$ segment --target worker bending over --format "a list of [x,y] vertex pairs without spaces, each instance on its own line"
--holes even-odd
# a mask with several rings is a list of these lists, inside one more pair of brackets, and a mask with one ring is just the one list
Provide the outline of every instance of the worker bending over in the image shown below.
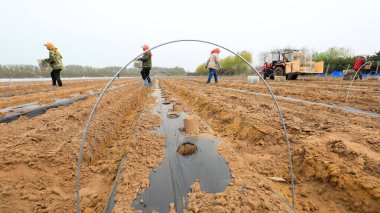
[[[354,66],[355,67],[353,67],[355,71],[358,71],[367,61],[366,56],[364,55],[360,55],[362,56],[358,56],[355,61]],[[361,69],[358,74],[359,75],[359,79],[362,80],[362,70],[364,69]]]

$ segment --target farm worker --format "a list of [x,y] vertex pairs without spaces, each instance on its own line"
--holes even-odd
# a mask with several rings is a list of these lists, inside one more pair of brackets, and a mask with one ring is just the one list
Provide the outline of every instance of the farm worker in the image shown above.
[[137,59],[138,60],[142,61],[142,67],[141,74],[142,78],[144,81],[144,85],[148,84],[149,87],[153,86],[150,78],[150,72],[152,65],[152,55],[151,51],[146,51],[149,50],[149,46],[146,44],[145,43],[142,47],[144,52],[143,56]]
[[213,76],[214,76],[216,84],[217,82],[218,84],[218,77],[216,71],[217,68],[221,69],[221,67],[219,59],[219,55],[220,51],[219,48],[217,48],[213,50],[212,49],[211,54],[206,64],[206,68],[210,69],[209,70],[209,74],[207,82],[207,84],[209,84]]
[[57,81],[60,87],[62,86],[62,82],[60,78],[60,73],[63,68],[62,57],[58,50],[54,45],[53,43],[49,42],[43,45],[49,50],[49,58],[43,60],[45,64],[46,63],[49,63],[53,70],[52,71],[50,75],[51,75],[52,81],[52,85],[55,86],[56,86]]
[[[357,71],[359,70],[361,66],[365,64],[367,62],[366,57],[365,55],[360,55],[362,56],[358,56],[355,61],[354,66],[354,70]],[[359,74],[359,77],[361,81],[362,79],[362,71],[360,70],[358,74]]]

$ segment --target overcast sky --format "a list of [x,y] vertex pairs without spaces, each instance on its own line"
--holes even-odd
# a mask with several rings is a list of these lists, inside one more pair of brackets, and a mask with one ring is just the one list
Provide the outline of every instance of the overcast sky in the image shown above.
[[[255,65],[258,61],[258,53],[275,48],[291,47],[296,48],[305,47],[324,52],[329,47],[345,47],[351,49],[354,54],[372,54],[380,50],[380,1],[376,0],[247,0],[193,0],[189,1],[173,0],[58,0],[0,0],[0,64],[36,64],[36,59],[47,57],[48,53],[43,44],[50,40],[56,44],[64,58],[64,64],[75,64],[99,67],[124,65],[141,52],[141,45],[146,43],[152,46],[165,42],[178,39],[199,39],[214,42],[236,51],[247,50],[253,53]],[[191,72],[207,59],[213,46],[194,43],[181,43],[162,47],[154,51],[153,66],[181,66]],[[222,51],[221,57],[229,56],[228,52]]]

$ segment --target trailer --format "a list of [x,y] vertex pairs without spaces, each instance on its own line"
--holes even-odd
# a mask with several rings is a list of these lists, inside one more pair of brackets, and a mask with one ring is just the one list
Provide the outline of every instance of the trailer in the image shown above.
[[312,55],[300,50],[290,49],[280,49],[268,53],[265,61],[262,67],[259,72],[263,77],[264,79],[268,78],[273,79],[277,76],[285,76],[287,80],[296,80],[299,74],[319,74],[323,73],[324,69],[324,61],[316,62],[312,62]]

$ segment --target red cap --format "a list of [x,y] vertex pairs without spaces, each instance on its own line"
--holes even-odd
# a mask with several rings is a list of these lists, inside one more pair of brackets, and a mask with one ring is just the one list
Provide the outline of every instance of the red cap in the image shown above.
[[145,51],[149,49],[149,45],[145,44],[143,45],[142,46],[143,50]]
[[212,49],[211,54],[214,53],[218,53],[219,54],[221,52],[219,48],[217,48],[213,50]]

